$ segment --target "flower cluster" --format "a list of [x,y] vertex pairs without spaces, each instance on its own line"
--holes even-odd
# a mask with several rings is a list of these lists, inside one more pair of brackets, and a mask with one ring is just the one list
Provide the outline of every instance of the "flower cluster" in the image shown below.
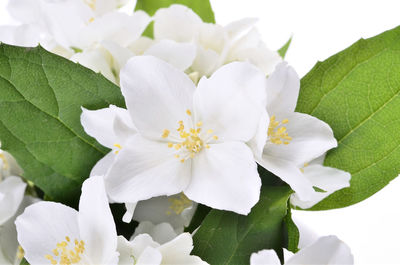
[[[20,178],[22,171],[7,153],[0,153],[1,172],[0,179],[0,247],[6,247],[2,259],[11,264],[23,257],[31,264],[206,264],[201,258],[190,254],[193,248],[192,234],[183,231],[189,225],[198,205],[202,204],[212,208],[248,215],[259,200],[262,183],[258,168],[264,168],[289,185],[293,191],[290,201],[294,207],[309,208],[337,190],[349,186],[350,174],[340,170],[323,166],[324,154],[338,145],[328,124],[310,115],[295,112],[300,86],[299,76],[275,51],[268,49],[257,31],[254,19],[243,19],[224,26],[206,23],[190,9],[181,4],[159,9],[152,18],[141,10],[128,15],[118,9],[127,1],[109,0],[73,0],[47,1],[12,0],[9,5],[10,14],[22,24],[0,27],[0,40],[16,45],[33,46],[39,43],[48,50],[94,70],[120,86],[126,103],[126,109],[111,105],[103,109],[82,109],[81,123],[86,133],[111,150],[93,167],[89,178],[83,183],[79,211],[59,203],[38,200],[26,195],[27,184]],[[302,250],[284,264],[340,262],[351,263],[352,257],[347,247],[335,237],[327,237]],[[109,203],[123,203],[126,207],[125,222],[130,223],[132,219],[140,223],[130,241],[118,234]],[[251,255],[250,264],[281,264],[273,250],[264,250]],[[154,38],[144,37],[143,32],[153,22]]]

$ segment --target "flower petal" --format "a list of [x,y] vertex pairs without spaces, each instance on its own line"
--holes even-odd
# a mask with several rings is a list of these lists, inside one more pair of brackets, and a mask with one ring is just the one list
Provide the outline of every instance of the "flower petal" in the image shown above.
[[90,44],[103,41],[111,41],[125,48],[139,38],[150,22],[150,17],[143,11],[138,11],[130,15],[121,12],[113,11],[115,12],[110,12],[96,19],[86,27],[80,36],[86,44]]
[[276,157],[285,160],[289,161],[298,166],[302,167],[304,163],[306,163],[320,156],[329,150],[337,146],[337,142],[329,125],[318,119],[307,114],[297,113],[293,113],[286,116],[276,116],[280,122],[283,119],[288,119],[288,123],[284,125],[288,134],[292,139],[288,145],[280,144],[280,145],[269,143],[268,142],[264,149],[264,154],[270,156]]
[[257,171],[257,166],[254,160],[253,155],[249,147],[243,143],[237,142],[228,142],[226,143],[210,145],[210,148],[204,150],[193,159],[192,175],[192,179],[190,184],[184,192],[191,200],[198,202],[217,209],[233,211],[242,214],[248,214],[253,206],[258,202],[260,193],[261,181]]
[[313,206],[334,192],[344,188],[350,186],[351,175],[347,172],[337,169],[329,167],[325,167],[321,165],[311,165],[304,168],[304,173],[305,177],[309,179],[313,186],[321,189],[325,192],[315,192],[310,200],[304,201],[300,200],[296,194],[292,195],[290,200],[292,205],[297,206],[303,209],[309,208]]
[[125,213],[122,218],[123,222],[128,223],[130,223],[132,220],[137,204],[138,203],[125,203],[126,212]]
[[184,71],[191,66],[196,56],[196,46],[190,43],[180,43],[170,40],[161,40],[161,41],[153,45],[145,51],[144,55],[149,55],[154,56],[163,60],[172,65],[178,69]]
[[41,29],[34,25],[20,25],[16,26],[12,25],[2,25],[0,28],[0,41],[7,44],[28,47],[33,47],[37,46],[41,39],[40,40]]
[[92,169],[90,175],[90,177],[95,176],[101,176],[106,177],[108,174],[108,172],[112,166],[115,161],[116,155],[114,152],[109,152],[108,154],[98,161]]
[[304,175],[296,165],[286,160],[264,154],[259,162],[260,165],[271,172],[276,175],[288,184],[297,194],[302,200],[308,200],[312,197],[315,192],[312,184]]
[[113,217],[109,206],[104,184],[103,177],[99,176],[95,176],[87,179],[83,184],[81,198],[79,204],[79,214],[78,216],[81,238],[85,243],[85,252],[93,264],[110,264],[118,257],[117,248],[117,233]]
[[140,222],[134,233],[133,238],[139,235],[140,234],[147,234],[151,236],[153,240],[160,244],[163,244],[174,239],[178,234],[174,231],[173,227],[168,223],[162,223],[155,225],[150,222],[146,221],[144,222]]
[[250,265],[280,265],[281,263],[275,251],[273,250],[262,250],[260,251],[252,254],[250,258]]
[[260,70],[248,63],[235,62],[224,66],[219,69],[208,79],[203,77],[200,81],[194,99],[196,120],[203,122],[207,126],[223,141],[242,141],[247,142],[256,135],[262,113],[265,108],[266,96],[265,90],[266,80],[265,76]]
[[23,199],[25,191],[27,185],[18,177],[11,176],[0,182],[0,195],[4,195],[0,199],[0,226],[15,214],[19,207]]
[[39,202],[26,208],[25,212],[17,218],[16,222],[15,222],[17,230],[19,243],[25,252],[25,257],[29,264],[47,264],[51,262],[45,258],[45,255],[53,255],[52,249],[55,249],[57,244],[65,241],[67,236],[72,240],[76,239],[80,241],[78,221],[78,212],[72,208],[59,203],[47,202]]
[[233,41],[242,35],[242,34],[247,32],[252,29],[257,22],[258,22],[258,18],[245,18],[230,23],[224,27],[228,34],[231,40]]
[[95,176],[88,179],[83,183],[82,190],[82,194],[80,199],[78,220],[80,230],[81,238],[85,243],[85,253],[92,263],[93,264],[109,264],[118,257],[117,248],[117,234],[115,225],[106,194],[103,177],[99,176]]
[[268,97],[267,110],[271,116],[280,113],[284,114],[294,112],[297,102],[300,86],[300,80],[296,72],[292,67],[288,66],[286,62],[282,62],[276,66],[275,71],[271,74],[267,80],[267,91]]
[[191,162],[189,161],[182,163],[174,157],[174,148],[168,148],[167,144],[148,140],[138,135],[130,139],[117,155],[117,158],[110,171],[106,179],[107,190],[110,198],[118,202],[129,202],[133,203],[143,200],[158,196],[176,194],[182,191],[187,186],[190,179]]
[[349,247],[335,236],[327,236],[319,238],[316,242],[309,246],[301,250],[297,253],[285,263],[286,265],[305,264],[324,264],[331,265],[335,264],[337,265],[354,264],[354,260]]
[[125,67],[121,70],[121,89],[126,101],[127,106],[135,125],[141,134],[149,138],[160,140],[164,129],[173,130],[178,127],[178,121],[182,120],[187,124],[191,124],[191,118],[185,112],[192,109],[193,94],[195,89],[194,85],[187,75],[170,65],[160,59],[150,56],[136,56],[129,60]]
[[131,239],[132,253],[135,257],[136,258],[138,258],[144,250],[148,247],[154,248],[158,248],[160,245],[152,239],[150,235],[146,234],[141,234],[137,236],[132,240]]
[[173,40],[179,42],[190,42],[196,39],[198,34],[199,29],[203,23],[200,17],[190,9],[188,7],[181,5],[175,5],[170,6],[169,8],[165,8],[159,9],[156,13],[154,17],[154,38],[159,40],[164,39],[168,39]]
[[208,263],[202,261],[199,257],[190,255],[193,248],[193,241],[191,235],[188,233],[183,233],[171,241],[163,245],[158,248],[162,254],[163,260],[163,264],[201,264],[203,265]]
[[113,144],[121,144],[120,141],[114,131],[114,121],[118,116],[123,121],[127,123],[131,123],[128,111],[125,109],[110,105],[110,107],[97,110],[88,110],[82,107],[81,122],[84,129],[87,134],[93,137],[102,145],[112,149],[115,148]]

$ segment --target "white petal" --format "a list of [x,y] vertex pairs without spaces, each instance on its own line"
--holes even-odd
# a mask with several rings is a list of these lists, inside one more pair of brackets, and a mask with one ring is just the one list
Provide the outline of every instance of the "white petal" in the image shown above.
[[101,176],[106,177],[108,174],[108,172],[114,163],[115,162],[116,154],[113,152],[109,152],[108,154],[98,161],[92,169],[90,175],[90,177],[95,176]]
[[319,165],[309,165],[303,169],[305,177],[307,177],[310,181],[314,187],[318,187],[326,192],[318,192],[314,193],[311,199],[306,201],[301,201],[295,193],[291,197],[291,201],[292,205],[305,209],[309,208],[313,206],[331,194],[336,191],[350,186],[351,175],[347,172],[337,169],[323,166]]
[[7,11],[16,19],[21,22],[25,24],[37,23],[41,18],[41,8],[40,10],[41,5],[36,2],[38,1],[24,0],[11,0],[13,1],[8,1],[7,7]]
[[112,66],[113,70],[117,73],[117,76],[119,76],[120,71],[129,59],[135,55],[127,48],[123,47],[116,43],[111,41],[102,41],[101,44],[110,54],[112,58]]
[[123,222],[128,223],[130,223],[132,220],[137,204],[138,203],[125,203],[126,212],[125,213],[122,218]]
[[41,14],[51,34],[54,38],[56,42],[66,48],[74,47],[83,48],[87,45],[81,37],[80,33],[86,26],[89,21],[94,15],[90,8],[80,0],[70,0],[68,1],[41,1],[42,6],[42,10]]
[[276,157],[270,156],[264,154],[259,162],[260,165],[271,172],[279,177],[289,185],[297,194],[302,200],[308,200],[312,197],[315,192],[312,184],[304,175],[296,165],[286,160],[281,159]]
[[159,9],[156,13],[154,17],[154,39],[168,39],[173,40],[179,42],[190,42],[196,39],[198,34],[199,29],[203,23],[200,17],[190,9],[185,6],[181,5],[172,5],[168,8]]
[[121,89],[126,101],[126,104],[136,127],[141,134],[149,138],[160,139],[164,129],[175,131],[178,126],[178,121],[182,120],[187,124],[191,124],[191,118],[186,114],[186,110],[192,109],[193,94],[195,89],[194,85],[187,75],[170,65],[160,59],[149,56],[136,56],[129,60],[125,67],[121,70]]
[[135,210],[133,218],[134,220],[142,222],[143,221],[149,221],[155,224],[166,222],[170,223],[174,228],[180,232],[182,232],[185,226],[189,225],[197,206],[197,204],[193,202],[190,203],[187,208],[180,213],[172,210],[173,204],[176,200],[182,202],[182,194],[177,195],[156,197],[148,200],[139,202]]
[[252,254],[250,258],[250,265],[279,265],[281,264],[279,259],[275,251],[273,250],[262,250],[260,251]]
[[120,255],[119,258],[118,264],[121,265],[130,265],[135,264],[135,260],[133,257],[133,247],[131,243],[122,236],[118,236],[117,242],[118,240],[118,246],[117,250]]
[[209,79],[203,77],[200,81],[194,99],[196,119],[203,122],[208,128],[213,130],[215,134],[223,141],[236,140],[246,142],[253,138],[257,131],[262,113],[265,106],[266,98],[265,88],[266,80],[265,75],[259,70],[253,66],[247,63],[232,63],[222,67],[213,74]]
[[251,148],[252,149],[254,154],[257,159],[261,159],[263,151],[268,137],[266,131],[267,133],[269,125],[270,119],[270,118],[267,112],[265,111],[264,110],[261,116],[256,134],[248,143],[248,144]]
[[134,264],[140,265],[157,264],[161,264],[162,260],[162,256],[160,252],[158,250],[151,247],[147,247],[141,254],[137,260],[137,263]]
[[219,54],[215,51],[210,49],[206,49],[200,46],[197,49],[197,55],[190,69],[195,72],[196,72],[201,76],[209,76],[213,73],[214,73],[216,69],[220,67],[222,63],[221,62],[220,54]]
[[227,32],[229,35],[230,39],[234,41],[236,39],[242,35],[242,34],[247,32],[254,27],[258,20],[257,18],[246,18],[232,22],[224,27]]
[[191,235],[188,233],[183,233],[171,241],[159,247],[159,250],[162,254],[163,260],[163,264],[177,264],[175,265],[182,264],[180,265],[189,264],[207,264],[206,262],[202,261],[199,257],[195,256],[191,256],[190,253],[193,248],[193,241]]
[[288,123],[283,126],[287,128],[287,133],[292,139],[288,145],[280,144],[280,145],[269,143],[264,147],[264,155],[276,157],[291,162],[296,165],[302,167],[304,163],[306,163],[320,156],[330,149],[331,149],[337,146],[337,142],[329,125],[318,119],[307,114],[297,113],[293,113],[285,116],[276,116],[278,121],[282,121],[284,119],[289,119]]
[[275,70],[269,77],[267,81],[267,89],[268,99],[267,110],[271,116],[280,113],[284,114],[294,112],[296,106],[300,87],[300,80],[296,72],[292,67],[288,66],[286,62],[282,62],[276,66]]
[[144,55],[149,55],[154,56],[163,60],[172,65],[178,69],[184,71],[191,66],[196,56],[196,46],[190,43],[179,43],[174,41],[168,40],[161,40],[161,41],[153,45],[145,51]]
[[143,36],[140,37],[140,38],[135,41],[130,45],[127,47],[136,55],[143,55],[145,51],[153,45],[156,41],[147,37]]
[[148,140],[138,135],[131,138],[118,154],[115,162],[110,170],[109,174],[106,179],[107,189],[108,193],[113,200],[120,202],[129,202],[134,203],[138,201],[147,199],[158,196],[175,194],[180,192],[187,186],[190,179],[190,173],[191,165],[189,160],[183,163],[174,157],[174,148],[168,148],[167,144]]
[[32,47],[37,46],[41,39],[40,40],[41,29],[34,25],[22,25],[14,26],[8,25],[0,26],[0,41],[8,44],[13,45],[28,47]]
[[95,176],[88,179],[83,183],[81,196],[79,206],[79,216],[78,216],[81,238],[85,243],[85,253],[92,263],[93,264],[109,264],[119,255],[116,251],[117,247],[117,236],[115,224],[113,218],[108,202],[105,190],[103,178],[100,176]]
[[153,240],[160,244],[163,244],[174,239],[178,234],[174,231],[173,227],[168,223],[162,223],[155,225],[150,222],[146,221],[144,222],[140,222],[134,233],[133,238],[139,235],[140,234],[147,234],[151,236]]
[[282,59],[278,53],[269,49],[262,40],[261,36],[256,29],[253,29],[235,43],[231,49],[230,49],[227,57],[227,61],[245,61],[249,62],[253,64],[262,70],[265,74],[269,75],[274,69],[276,65],[282,61]]
[[132,15],[128,15],[124,13],[116,11],[108,13],[101,17],[96,19],[91,23],[87,27],[80,37],[83,38],[86,43],[90,44],[96,42],[107,41],[111,41],[116,43],[123,47],[125,47],[132,43],[140,37],[143,32],[146,28],[150,21],[150,17],[146,13],[142,11],[137,11]]
[[289,260],[285,263],[286,265],[311,264],[341,265],[351,264],[355,263],[349,247],[335,236],[326,236],[319,239],[313,244],[301,250],[297,253]]
[[132,250],[132,254],[137,258],[144,252],[147,247],[156,248],[157,248],[161,245],[156,242],[147,234],[143,234],[136,236],[132,241],[131,239]]
[[116,83],[116,77],[113,73],[111,67],[111,55],[105,51],[98,49],[93,50],[86,50],[82,52],[77,53],[70,58],[71,61],[80,63],[82,65],[92,70],[97,73],[100,73],[109,80]]
[[260,193],[261,181],[257,171],[257,167],[250,149],[247,145],[237,142],[227,142],[229,143],[216,144],[210,145],[210,148],[204,150],[193,159],[192,176],[192,181],[184,193],[192,200],[217,209],[233,211],[242,214],[248,214],[253,206],[258,202]]
[[123,121],[127,123],[131,123],[128,111],[125,109],[110,105],[110,107],[102,109],[96,110],[88,110],[82,107],[81,122],[84,129],[87,134],[93,137],[102,145],[112,149],[115,148],[114,144],[121,144],[119,137],[115,134],[114,129],[114,121],[118,116]]
[[59,203],[47,202],[40,202],[28,207],[27,207],[24,213],[18,217],[15,223],[17,228],[19,245],[20,244],[25,252],[25,257],[30,264],[48,264],[49,260],[45,258],[45,255],[53,255],[52,250],[56,248],[56,244],[66,240],[67,235],[73,242],[75,239],[80,240],[79,234],[78,217],[78,212],[75,210]]
[[0,182],[0,194],[4,195],[0,197],[0,202],[0,225],[1,225],[14,215],[18,209],[22,200],[24,196],[25,190],[27,185],[18,177],[11,176]]

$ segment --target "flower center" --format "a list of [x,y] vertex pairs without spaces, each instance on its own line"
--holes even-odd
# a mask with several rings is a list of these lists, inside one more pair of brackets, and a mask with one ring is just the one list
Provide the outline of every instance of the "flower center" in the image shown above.
[[85,249],[85,245],[84,241],[78,241],[76,238],[74,241],[74,247],[70,246],[71,241],[69,237],[67,236],[66,236],[64,241],[57,243],[56,248],[52,250],[53,254],[53,255],[48,254],[44,257],[50,261],[52,265],[60,264],[65,265],[76,264],[80,262],[81,260],[81,255],[84,253]]
[[[203,123],[200,121],[196,123],[195,128],[190,128],[189,130],[185,130],[185,127],[182,120],[178,122],[178,127],[177,131],[179,135],[179,139],[176,139],[176,143],[168,142],[168,147],[173,148],[177,151],[174,156],[182,162],[182,163],[189,158],[192,158],[204,148],[211,148],[207,143],[212,140],[218,140],[218,136],[214,135],[210,136],[213,132],[211,129],[207,130],[206,133],[203,132],[202,127]],[[166,138],[170,137],[170,132],[168,129],[164,129],[161,137]],[[192,115],[191,111],[187,109],[186,114],[190,116]]]
[[183,193],[180,193],[178,198],[178,195],[168,198],[168,200],[170,203],[169,209],[166,213],[167,215],[171,215],[173,213],[177,214],[175,215],[180,215],[185,209],[191,206],[192,206],[192,201],[187,198]]
[[277,119],[276,118],[274,114],[270,119],[269,127],[268,129],[268,133],[269,141],[273,143],[278,145],[283,144],[288,145],[292,139],[293,138],[288,135],[287,130],[283,125],[288,123],[290,121],[287,119],[285,119],[280,122],[275,120]]

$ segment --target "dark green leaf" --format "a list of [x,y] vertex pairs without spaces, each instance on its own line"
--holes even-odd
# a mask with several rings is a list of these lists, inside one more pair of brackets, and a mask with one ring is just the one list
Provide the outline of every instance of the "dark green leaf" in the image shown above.
[[300,235],[299,231],[295,223],[293,222],[291,212],[291,206],[289,201],[288,204],[288,212],[284,220],[285,224],[287,241],[285,245],[288,250],[295,253],[299,250],[298,247]]
[[70,205],[76,205],[80,194],[81,184],[88,176],[93,165],[109,151],[101,146],[92,138],[85,134],[80,123],[81,106],[91,109],[103,108],[113,104],[124,107],[124,100],[119,88],[107,80],[103,76],[61,57],[48,52],[40,47],[34,48],[27,48],[17,47],[1,44],[0,49],[0,138],[3,149],[11,153],[17,160],[23,169],[25,178],[32,181],[54,200],[61,201]]
[[290,38],[278,51],[279,55],[283,58],[285,58],[285,56],[290,46],[292,39],[292,37],[290,37]]
[[201,17],[204,22],[215,23],[215,19],[213,11],[210,4],[209,0],[137,0],[135,10],[142,10],[146,11],[149,15],[153,16],[158,9],[168,7],[173,4],[179,4],[184,5],[190,8]]
[[211,264],[248,264],[249,262],[251,253],[264,249],[274,249],[281,255],[285,238],[283,220],[287,213],[287,205],[288,199],[292,191],[286,186],[264,187],[261,193],[260,200],[248,216],[239,215],[231,212],[215,210],[211,210],[194,236],[194,247],[193,254],[200,256],[201,258]]
[[325,161],[325,165],[345,170],[352,174],[351,187],[338,191],[317,205],[313,209],[329,209],[343,207],[359,202],[369,197],[381,189],[400,174],[400,118],[400,26],[367,40],[362,39],[343,51],[316,65],[301,81],[301,90],[297,107],[297,111],[310,114],[324,120],[332,127],[339,144],[337,148],[329,152]]

